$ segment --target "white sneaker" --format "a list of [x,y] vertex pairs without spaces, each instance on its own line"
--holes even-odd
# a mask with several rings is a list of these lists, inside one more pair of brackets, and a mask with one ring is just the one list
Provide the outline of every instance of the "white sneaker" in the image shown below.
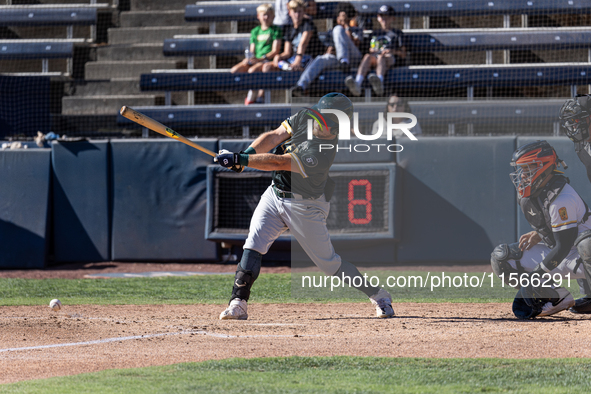
[[383,88],[383,84],[380,78],[374,73],[368,75],[368,80],[370,83],[377,96],[382,96],[384,92]]
[[347,76],[345,79],[345,84],[352,94],[356,96],[360,96],[361,94],[360,86],[358,86],[353,76]]
[[247,301],[237,298],[236,298],[231,301],[229,305],[220,315],[219,320],[245,320],[248,318],[247,311]]
[[387,291],[382,288],[379,292],[369,298],[372,303],[376,308],[376,316],[379,318],[387,318],[394,317],[394,312],[391,303],[391,295]]
[[574,298],[571,294],[566,288],[562,287],[558,287],[554,289],[558,292],[559,296],[559,300],[554,305],[552,302],[548,302],[542,307],[542,311],[538,316],[549,316],[560,312],[574,306],[575,302]]

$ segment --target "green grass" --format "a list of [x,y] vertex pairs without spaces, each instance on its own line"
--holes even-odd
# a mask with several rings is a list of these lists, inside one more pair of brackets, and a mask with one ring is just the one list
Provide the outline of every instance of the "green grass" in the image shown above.
[[[59,298],[65,305],[86,304],[104,305],[137,304],[226,304],[229,297],[233,282],[233,275],[211,275],[209,276],[112,279],[12,279],[0,278],[0,305],[45,305],[53,298]],[[261,303],[310,302],[367,302],[366,298],[361,292],[348,288],[333,292],[328,289],[308,288],[302,290],[300,274],[272,274],[261,274],[254,285],[251,301]],[[487,279],[487,285],[482,288],[454,287],[439,288],[432,292],[428,287],[387,288],[392,294],[394,302],[509,302],[513,300],[516,290],[502,286],[500,281],[495,278],[493,287]],[[380,277],[383,284],[387,275],[417,275],[425,278],[426,272],[384,272],[377,271],[372,273]],[[578,287],[573,279],[570,289],[574,296],[578,297]],[[451,276],[463,276],[463,273],[450,273]],[[471,273],[481,277],[483,273]]]
[[[43,305],[53,298],[59,298],[65,305],[83,304],[106,305],[137,304],[226,304],[232,291],[233,275],[210,275],[208,276],[110,279],[0,279],[0,305]],[[260,276],[256,283],[257,289],[252,298],[252,302],[287,302],[290,296],[290,274],[269,274]]]
[[474,359],[365,358],[359,357],[289,357],[287,358],[237,359],[123,370],[112,370],[74,376],[22,382],[0,386],[0,392],[15,393],[175,393],[213,392],[220,393],[382,393],[388,392],[403,393],[473,393],[477,392],[506,393],[558,393],[589,392],[591,388],[591,359],[548,359],[526,360]]

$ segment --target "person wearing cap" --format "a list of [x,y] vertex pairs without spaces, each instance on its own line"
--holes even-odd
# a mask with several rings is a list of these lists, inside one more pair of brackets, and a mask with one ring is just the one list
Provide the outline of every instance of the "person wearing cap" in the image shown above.
[[344,80],[347,87],[354,96],[361,96],[361,87],[364,80],[369,71],[375,68],[375,73],[368,74],[368,80],[376,94],[381,97],[384,93],[384,78],[388,70],[395,65],[401,65],[406,58],[407,54],[403,41],[403,35],[402,31],[393,27],[396,16],[394,8],[389,5],[382,5],[378,10],[377,19],[382,29],[374,31],[371,41],[369,53],[364,56],[358,69],[355,77],[349,76]]
[[[323,97],[311,108],[304,108],[284,121],[277,129],[262,134],[243,152],[239,153],[221,150],[214,160],[222,166],[239,173],[247,166],[264,171],[272,171],[272,183],[263,194],[252,216],[248,235],[243,248],[244,252],[238,265],[229,305],[220,315],[220,320],[246,320],[251,288],[260,273],[262,259],[276,239],[287,230],[316,265],[326,276],[349,277],[349,285],[366,294],[375,308],[377,318],[394,317],[391,295],[383,288],[363,281],[363,277],[356,267],[336,253],[332,244],[326,221],[330,210],[330,200],[336,183],[328,176],[337,152],[338,135],[341,126],[348,128],[354,116],[354,107],[350,99],[341,93],[332,92]],[[264,309],[258,311],[259,316],[265,313]],[[339,110],[339,115],[330,110]]]

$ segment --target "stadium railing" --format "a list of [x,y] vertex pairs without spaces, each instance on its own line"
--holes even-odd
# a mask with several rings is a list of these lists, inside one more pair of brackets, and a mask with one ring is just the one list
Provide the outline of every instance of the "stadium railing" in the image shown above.
[[[591,12],[591,2],[584,0],[566,0],[558,2],[554,0],[428,0],[419,1],[398,0],[391,0],[386,2],[395,9],[398,16],[404,18],[404,28],[410,28],[410,17],[424,17],[424,27],[429,28],[428,16],[504,15],[504,27],[509,27],[511,15],[560,14],[583,14]],[[187,5],[185,9],[185,20],[190,21],[210,21],[210,33],[215,33],[215,21],[235,21],[256,20],[256,7],[261,3],[257,1],[207,1],[199,2],[195,5]],[[360,15],[376,15],[379,7],[385,3],[381,0],[351,0]],[[333,18],[337,2],[317,0],[317,18]]]
[[[72,76],[72,59],[74,55],[74,45],[83,43],[84,39],[24,40],[19,39],[17,40],[0,40],[0,61],[5,60],[34,59],[42,59],[41,73],[4,73],[2,74],[17,75]],[[55,59],[62,58],[68,59],[65,74],[61,72],[49,72],[49,59]]]
[[[498,123],[500,119],[513,123],[542,123],[553,124],[554,135],[559,135],[560,128],[557,117],[558,111],[564,100],[560,99],[524,99],[519,100],[482,100],[468,101],[464,100],[444,101],[425,100],[409,102],[413,113],[423,127],[433,124],[447,124],[448,134],[453,135],[457,124],[467,124]],[[182,106],[160,106],[138,107],[134,109],[174,129],[196,129],[203,127],[224,129],[230,127],[241,126],[243,138],[250,138],[250,128],[263,126],[269,128],[275,128],[292,114],[292,109],[299,109],[298,104],[272,104],[263,106],[226,105]],[[369,122],[373,123],[377,118],[376,103],[355,103],[355,110],[359,115],[360,124]],[[117,123],[122,126],[133,128],[142,127],[118,114]],[[144,135],[149,134],[145,128]]]
[[96,26],[98,18],[98,9],[108,9],[111,5],[104,3],[99,4],[55,4],[33,5],[14,5],[0,6],[0,26],[67,26],[66,38],[72,39],[75,25],[85,25],[90,26],[90,40],[94,42],[96,39]]

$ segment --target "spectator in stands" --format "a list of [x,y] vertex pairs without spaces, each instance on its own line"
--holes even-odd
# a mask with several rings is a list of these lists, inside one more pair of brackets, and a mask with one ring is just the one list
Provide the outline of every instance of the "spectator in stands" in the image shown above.
[[[398,95],[394,93],[389,97],[384,113],[383,111],[384,126],[387,119],[387,115],[389,112],[408,113],[413,114],[407,100],[398,96]],[[393,118],[392,121],[393,124],[407,123],[411,123],[411,119],[404,117],[399,118]],[[415,135],[422,134],[422,129],[418,123],[409,130]],[[372,134],[377,134],[379,130],[379,119],[374,122],[372,129]],[[393,134],[396,139],[403,136],[403,132],[399,129],[394,129]]]
[[[285,31],[286,26],[292,25],[292,21],[290,17],[289,12],[288,4],[290,0],[275,0],[275,7],[276,13],[273,22],[274,25],[282,27]],[[304,11],[306,15],[313,17],[316,15],[317,9],[316,4],[314,0],[309,0],[305,2],[305,9]]]
[[322,47],[317,34],[317,30],[312,20],[304,17],[304,13],[305,3],[301,0],[291,0],[288,5],[290,15],[293,25],[287,27],[283,35],[284,45],[283,53],[276,55],[273,61],[263,65],[263,72],[267,72],[281,70],[289,70],[300,71],[304,69],[313,56],[317,56]]
[[353,95],[357,96],[361,96],[361,86],[366,75],[372,68],[376,68],[376,73],[369,74],[368,79],[373,89],[378,96],[382,96],[384,91],[383,87],[384,77],[389,69],[395,65],[402,65],[407,55],[406,50],[402,38],[403,32],[392,27],[395,20],[395,11],[390,5],[382,5],[378,11],[377,19],[382,29],[373,32],[373,36],[370,45],[370,53],[365,55],[357,71],[356,77],[348,76],[345,80],[346,85]]
[[300,97],[308,87],[321,73],[324,69],[340,67],[345,72],[349,72],[352,66],[357,67],[361,59],[361,54],[358,48],[360,41],[363,37],[363,31],[355,27],[350,27],[350,22],[356,18],[357,12],[353,5],[347,2],[341,2],[336,6],[335,19],[336,25],[332,31],[332,40],[328,43],[328,47],[325,54],[315,58],[305,70],[292,91],[293,96]]
[[[282,33],[281,28],[272,24],[274,16],[274,10],[272,4],[261,4],[257,9],[257,15],[260,25],[252,29],[250,38],[249,51],[252,57],[246,56],[244,60],[232,67],[231,73],[238,73],[249,72],[247,73],[261,72],[264,63],[272,60],[280,51]],[[245,100],[245,105],[263,101],[264,91],[260,89],[255,100],[253,90],[249,90],[247,97]]]

